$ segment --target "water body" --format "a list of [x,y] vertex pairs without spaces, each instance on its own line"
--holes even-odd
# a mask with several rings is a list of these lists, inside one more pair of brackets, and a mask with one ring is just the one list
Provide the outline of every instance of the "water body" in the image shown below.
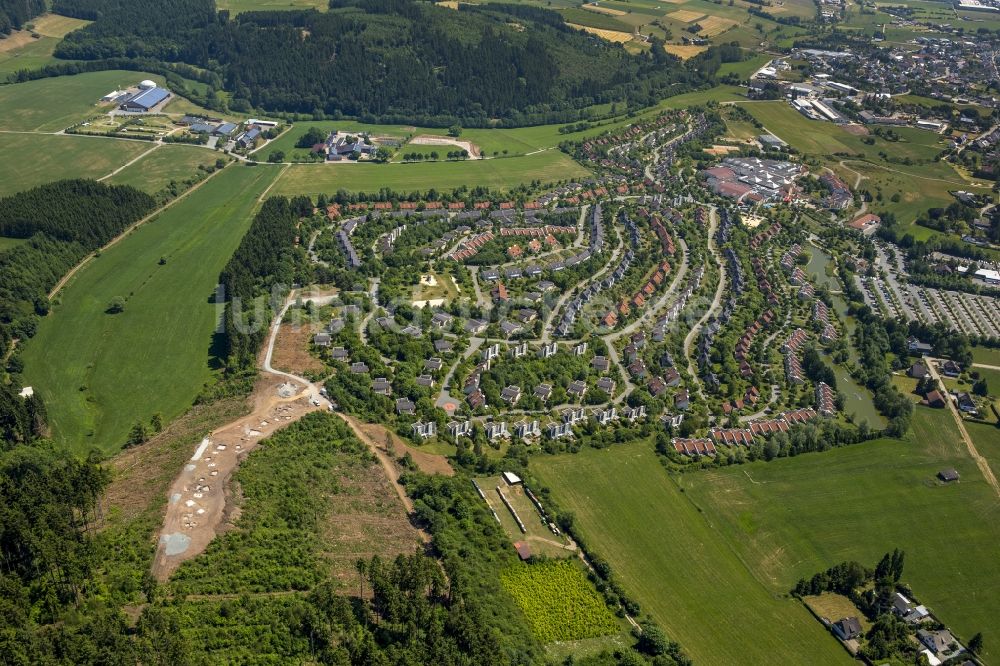
[[[833,371],[837,380],[837,390],[845,396],[844,413],[853,414],[856,423],[867,422],[871,428],[882,429],[887,423],[886,419],[878,413],[874,406],[871,392],[853,379],[845,367],[832,363],[828,356],[824,356],[824,361]],[[848,304],[841,294],[842,286],[838,278],[832,274],[833,266],[832,257],[824,250],[809,243],[806,250],[812,254],[805,270],[812,278],[818,286],[826,286],[831,293],[833,309],[845,324],[845,335],[852,336],[856,326],[854,319],[848,316]],[[857,363],[858,357],[853,345],[848,345],[850,361]]]

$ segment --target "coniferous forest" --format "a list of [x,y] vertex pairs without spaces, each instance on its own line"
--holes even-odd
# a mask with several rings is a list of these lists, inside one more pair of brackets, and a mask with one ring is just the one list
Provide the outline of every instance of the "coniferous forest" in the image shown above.
[[27,21],[45,12],[46,4],[44,0],[0,0],[0,34],[8,34],[13,30],[21,29]]
[[586,107],[610,101],[641,107],[702,82],[702,76],[658,48],[639,56],[565,25],[556,11],[493,3],[479,6],[461,5],[457,11],[414,0],[331,0],[330,11],[247,12],[231,18],[226,11],[216,13],[213,0],[56,0],[55,11],[95,22],[67,36],[56,51],[60,58],[86,61],[131,58],[194,66],[216,73],[231,96],[230,109],[248,111],[252,108],[330,118],[349,116],[372,121],[404,121],[445,126],[457,120],[466,126],[511,125],[572,120]]

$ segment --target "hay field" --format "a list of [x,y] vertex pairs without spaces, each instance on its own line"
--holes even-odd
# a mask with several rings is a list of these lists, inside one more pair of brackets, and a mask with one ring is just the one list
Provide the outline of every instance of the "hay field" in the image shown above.
[[683,45],[679,44],[666,44],[664,47],[667,52],[680,58],[686,60],[699,54],[707,50],[708,46]]
[[723,33],[738,24],[734,20],[711,15],[698,22],[702,28],[701,33],[708,37],[713,37]]
[[612,16],[622,16],[629,13],[621,10],[601,6],[595,3],[596,4],[586,4],[582,5],[583,9]]
[[600,37],[603,39],[616,43],[624,43],[632,40],[633,36],[632,33],[597,28],[575,24],[567,23],[571,27],[582,30]]
[[691,23],[700,20],[707,15],[703,12],[684,9],[666,14],[666,18],[678,21],[684,23]]

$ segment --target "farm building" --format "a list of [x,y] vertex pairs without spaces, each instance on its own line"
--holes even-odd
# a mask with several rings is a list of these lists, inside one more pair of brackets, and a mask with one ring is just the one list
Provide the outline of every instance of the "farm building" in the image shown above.
[[148,112],[156,107],[170,97],[170,92],[166,89],[157,87],[153,83],[151,87],[143,87],[153,82],[145,81],[140,85],[140,91],[128,98],[121,104],[120,109],[124,111],[137,112],[143,113]]

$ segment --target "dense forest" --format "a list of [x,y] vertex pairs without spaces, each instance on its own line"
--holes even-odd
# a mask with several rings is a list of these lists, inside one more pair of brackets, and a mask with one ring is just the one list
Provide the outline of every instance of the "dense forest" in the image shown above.
[[[271,319],[278,304],[273,301],[284,297],[294,280],[294,267],[293,252],[297,237],[297,227],[300,211],[285,197],[273,197],[265,201],[240,244],[220,275],[219,282],[228,301],[225,312],[225,359],[230,372],[256,367],[256,354],[267,334]],[[309,203],[308,213],[313,209]]]
[[253,108],[331,118],[351,116],[373,121],[405,121],[447,126],[456,120],[469,127],[498,121],[507,125],[579,119],[585,107],[610,101],[641,107],[702,81],[702,76],[659,48],[638,56],[565,25],[556,11],[493,3],[479,6],[461,5],[458,11],[415,0],[331,0],[330,12],[304,11],[246,12],[231,19],[226,11],[216,14],[213,0],[56,0],[55,11],[95,21],[90,26],[70,34],[56,49],[60,58],[90,61],[126,57],[190,64],[217,73],[233,96],[229,107],[240,112]]
[[[0,254],[0,349],[8,350],[13,340],[30,337],[34,334],[39,317],[45,315],[49,308],[48,292],[72,266],[148,213],[156,205],[152,197],[129,186],[109,186],[92,181],[66,180],[37,187],[0,200],[0,235],[28,239],[25,243]],[[0,430],[4,448],[32,439],[40,430],[44,419],[44,409],[36,396],[26,400],[18,396],[15,382],[0,386]],[[20,358],[14,353],[7,360],[7,370],[16,377],[21,369]]]
[[46,8],[45,0],[0,0],[0,34],[8,34],[14,30],[21,29],[27,21],[45,12]]

